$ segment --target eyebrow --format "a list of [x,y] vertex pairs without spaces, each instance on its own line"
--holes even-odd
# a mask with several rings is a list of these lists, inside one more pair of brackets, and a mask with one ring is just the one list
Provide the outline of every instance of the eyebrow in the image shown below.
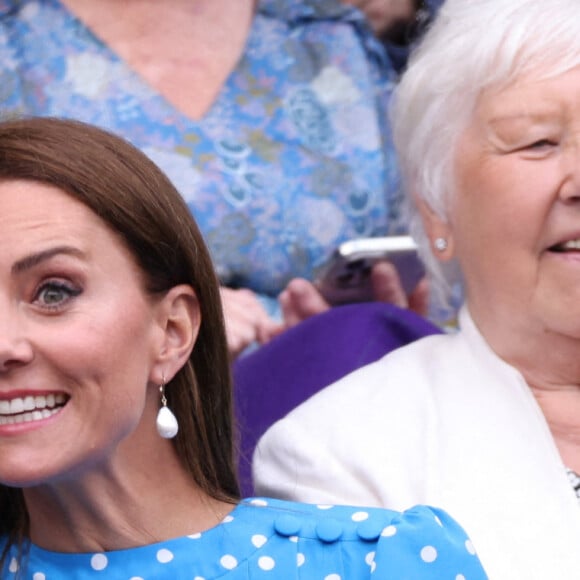
[[80,250],[74,247],[68,246],[59,246],[47,249],[37,253],[32,254],[21,259],[14,263],[10,271],[14,274],[21,273],[34,267],[45,261],[49,260],[55,256],[63,254],[78,257],[84,257],[85,254]]

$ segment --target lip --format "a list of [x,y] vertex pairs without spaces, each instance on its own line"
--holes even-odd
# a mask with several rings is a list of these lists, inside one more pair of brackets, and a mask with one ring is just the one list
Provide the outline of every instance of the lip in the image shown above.
[[571,248],[568,252],[580,251],[580,233],[575,233],[570,235],[562,237],[548,246],[546,250],[553,253],[566,254],[566,251],[560,251],[553,249],[557,246],[561,246],[570,242],[576,242],[577,247]]
[[45,426],[61,414],[71,398],[63,392],[55,391],[13,391],[0,394],[0,435],[14,434],[36,429]]

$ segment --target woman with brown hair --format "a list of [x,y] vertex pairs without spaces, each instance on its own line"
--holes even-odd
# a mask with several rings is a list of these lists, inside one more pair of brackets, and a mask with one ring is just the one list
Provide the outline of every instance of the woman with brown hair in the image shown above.
[[425,579],[441,578],[443,573],[478,579],[486,577],[462,529],[444,511],[418,506],[404,513],[335,506],[331,508],[259,498],[240,501],[235,472],[228,354],[217,280],[199,231],[181,197],[157,167],[135,148],[102,130],[70,121],[36,119],[0,123],[0,449],[0,578],[15,578],[113,578],[260,578],[269,571],[277,578],[390,578],[400,570]]

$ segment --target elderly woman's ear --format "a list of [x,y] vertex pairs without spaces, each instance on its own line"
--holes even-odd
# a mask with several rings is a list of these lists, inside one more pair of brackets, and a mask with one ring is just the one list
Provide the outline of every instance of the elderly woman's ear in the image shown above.
[[201,323],[200,306],[194,291],[189,285],[181,284],[170,289],[157,304],[156,309],[155,321],[157,329],[154,347],[154,363],[152,367],[150,379],[156,383],[167,382],[178,372],[188,359],[195,344]]
[[433,255],[442,261],[447,261],[453,258],[454,250],[454,240],[451,229],[448,223],[435,212],[428,203],[418,196],[415,196],[415,202],[419,210],[425,231],[429,239]]

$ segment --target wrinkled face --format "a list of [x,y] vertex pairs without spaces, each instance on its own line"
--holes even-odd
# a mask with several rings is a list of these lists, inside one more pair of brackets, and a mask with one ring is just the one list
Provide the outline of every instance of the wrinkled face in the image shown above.
[[155,320],[156,304],[145,294],[139,271],[127,249],[102,221],[85,206],[57,189],[33,182],[9,181],[0,184],[0,483],[24,486],[63,480],[98,467],[105,457],[113,456],[118,445],[132,435],[147,417],[153,431],[158,393],[149,376],[159,342],[159,332]]
[[513,336],[533,332],[580,338],[580,67],[547,81],[524,77],[502,90],[485,92],[479,99],[472,121],[460,139],[456,156],[457,193],[452,205],[448,235],[465,276],[467,300],[472,314],[488,338],[507,345]]

